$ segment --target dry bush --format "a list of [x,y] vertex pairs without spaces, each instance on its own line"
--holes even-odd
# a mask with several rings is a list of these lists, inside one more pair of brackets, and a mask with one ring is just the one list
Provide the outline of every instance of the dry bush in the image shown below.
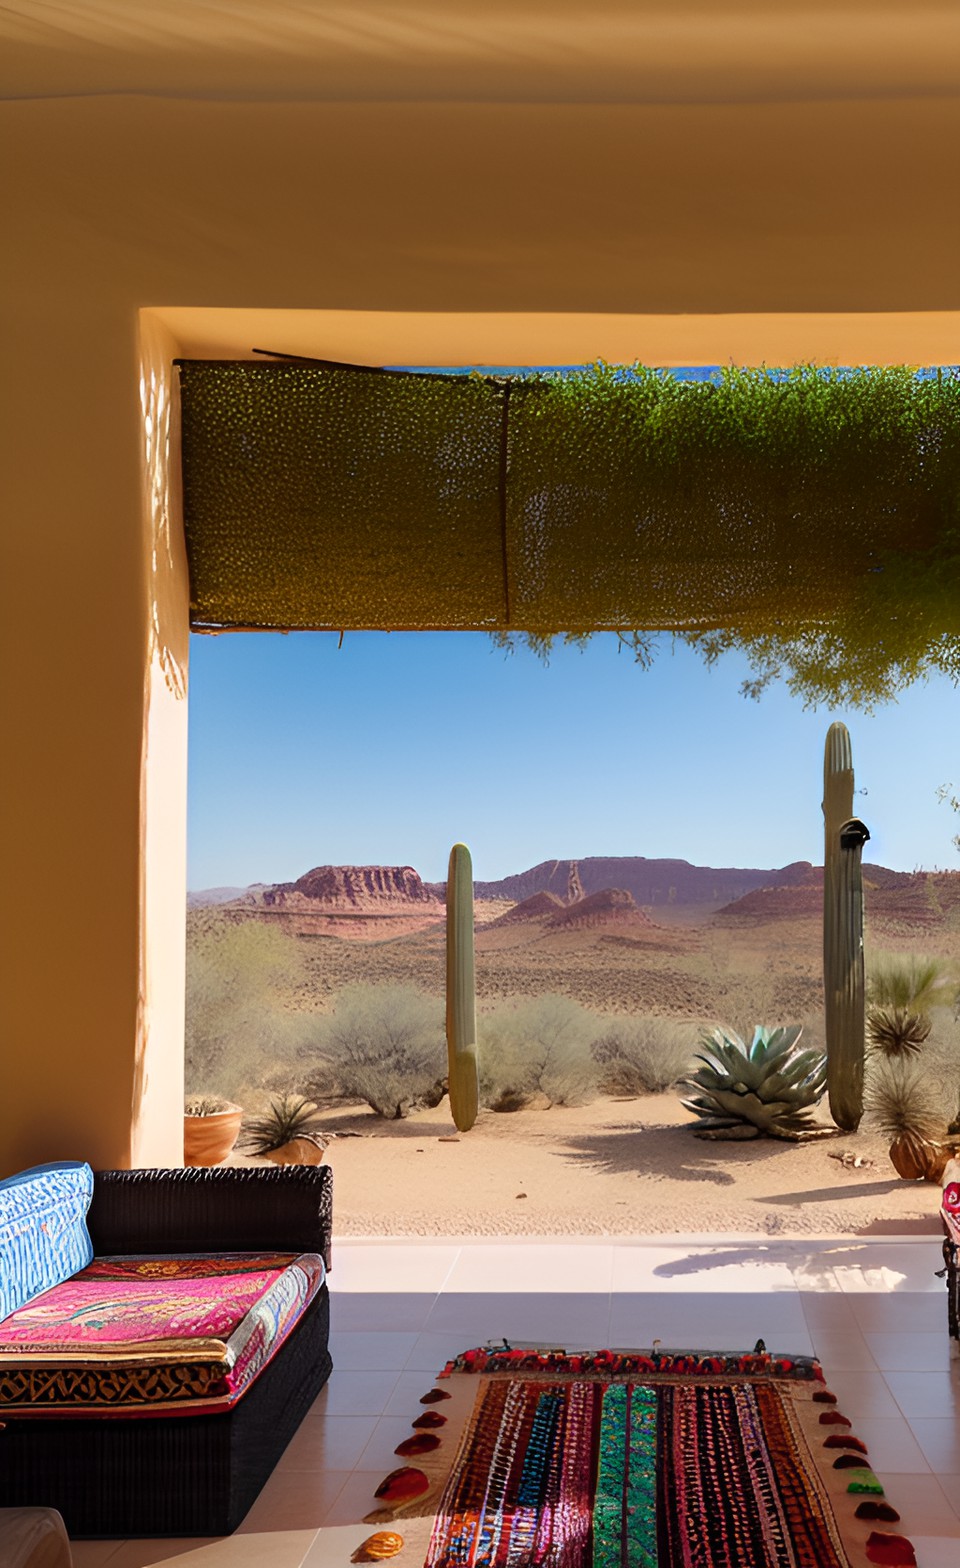
[[550,994],[514,1005],[501,1007],[479,1020],[479,1054],[482,1103],[494,1109],[515,1109],[541,1095],[551,1106],[584,1104],[595,1096],[598,1072],[591,1048],[602,1028],[602,1020],[566,997]]
[[920,1069],[931,1093],[940,1107],[947,1122],[952,1122],[958,1114],[960,1103],[960,1025],[952,1009],[935,1006],[930,1015],[932,1025],[931,1032],[922,1047],[919,1057]]
[[871,1007],[900,1009],[906,1012],[925,1014],[936,1008],[952,1008],[956,1002],[958,989],[955,967],[949,960],[935,956],[878,951],[868,957],[866,984],[867,1002]]
[[696,1048],[698,1027],[683,1022],[652,1017],[613,1019],[592,1049],[600,1070],[600,1085],[603,1092],[614,1095],[636,1095],[664,1092],[674,1087],[689,1069]]
[[444,1092],[445,1052],[442,1002],[408,985],[356,985],[345,988],[337,998],[333,1014],[317,1020],[311,1067],[302,1080],[302,1090],[317,1102],[365,1103],[381,1117],[400,1119],[419,1104],[438,1104]]
[[185,1045],[185,1082],[187,1095],[219,1094],[231,1098],[244,1087],[261,1083],[269,1065],[286,1065],[287,1075],[296,1071],[297,1058],[315,1024],[311,1015],[296,1011],[296,994],[304,979],[304,955],[297,939],[255,920],[238,920],[203,909],[190,914],[187,923]]

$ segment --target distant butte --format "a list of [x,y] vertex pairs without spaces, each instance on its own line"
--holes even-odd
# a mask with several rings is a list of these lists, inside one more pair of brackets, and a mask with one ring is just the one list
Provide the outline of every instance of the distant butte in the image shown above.
[[549,920],[549,928],[554,929],[566,929],[608,925],[616,925],[618,929],[642,927],[649,931],[654,924],[639,908],[630,892],[617,888],[608,888],[586,896],[571,904],[558,910]]
[[410,866],[374,866],[319,866],[305,873],[293,883],[284,883],[266,887],[252,896],[254,902],[266,908],[305,908],[321,906],[328,912],[355,913],[361,911],[375,913],[408,912],[411,905],[427,905],[434,911],[442,902],[437,893],[425,886],[417,872]]
[[368,941],[409,935],[444,921],[444,902],[410,866],[316,866],[295,881],[249,889],[237,899],[221,908],[275,923],[292,934],[307,936],[336,936],[352,940]]
[[489,923],[488,929],[531,922],[540,922],[554,915],[565,908],[562,900],[554,893],[544,891],[531,895]]

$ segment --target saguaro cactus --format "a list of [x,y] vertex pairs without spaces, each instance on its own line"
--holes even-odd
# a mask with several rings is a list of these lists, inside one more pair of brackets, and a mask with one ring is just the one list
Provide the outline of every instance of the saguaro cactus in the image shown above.
[[456,1128],[465,1133],[473,1126],[477,1116],[479,1097],[476,1027],[473,893],[472,863],[469,851],[464,844],[454,844],[450,854],[447,883],[446,970],[446,1033],[448,1048],[448,1080],[451,1109]]
[[823,918],[823,959],[828,1098],[832,1118],[845,1132],[857,1129],[863,1114],[863,1075],[865,1040],[865,1012],[863,965],[862,844],[869,835],[861,822],[862,838],[852,833],[854,777],[849,733],[842,723],[833,723],[828,730],[825,747],[823,812],[825,829]]

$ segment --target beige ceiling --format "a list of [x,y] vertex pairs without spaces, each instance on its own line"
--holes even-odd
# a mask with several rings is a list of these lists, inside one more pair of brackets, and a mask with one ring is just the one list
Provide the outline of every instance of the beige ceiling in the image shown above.
[[952,96],[960,78],[960,7],[904,0],[609,0],[590,6],[582,0],[208,0],[8,0],[0,9],[0,95],[12,97],[137,93],[183,97],[397,101],[712,103]]
[[960,7],[868,0],[471,0],[4,0],[0,15],[0,141],[18,150],[5,169],[4,212],[15,240],[17,312],[48,313],[109,297],[111,309],[168,308],[179,313],[168,325],[193,352],[247,352],[254,345],[385,362],[649,357],[661,363],[767,359],[955,361],[960,300]]

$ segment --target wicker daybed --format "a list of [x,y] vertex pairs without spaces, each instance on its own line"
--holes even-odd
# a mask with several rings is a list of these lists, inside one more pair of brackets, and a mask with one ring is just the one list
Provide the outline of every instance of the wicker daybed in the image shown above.
[[329,1299],[325,1278],[331,1236],[332,1174],[327,1166],[90,1172],[85,1165],[42,1167],[0,1185],[0,1506],[40,1505],[60,1510],[71,1537],[220,1536],[237,1528],[329,1374]]

